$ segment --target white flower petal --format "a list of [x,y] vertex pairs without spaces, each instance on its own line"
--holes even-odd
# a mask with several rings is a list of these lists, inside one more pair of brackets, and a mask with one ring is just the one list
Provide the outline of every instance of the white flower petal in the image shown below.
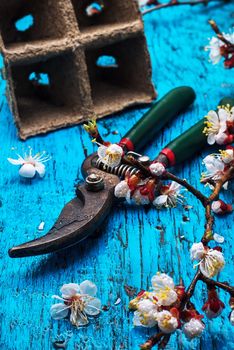
[[228,189],[228,186],[229,182],[228,181],[223,185],[223,189],[226,190]]
[[226,138],[227,140],[227,135],[220,130],[220,131],[215,137],[216,142],[218,145],[222,145],[225,144]]
[[45,174],[45,165],[39,162],[36,162],[35,165],[35,169],[38,173],[41,178],[43,178]]
[[218,112],[219,118],[221,123],[226,124],[226,122],[229,116],[229,114],[225,109],[221,108],[220,108]]
[[68,305],[67,307],[64,303],[58,303],[53,305],[52,305],[50,309],[50,313],[52,318],[56,320],[59,320],[67,317],[68,315],[69,309]]
[[209,145],[211,145],[215,144],[215,135],[213,134],[209,134],[207,138],[207,141]]
[[156,197],[154,201],[153,200],[153,205],[161,207],[167,203],[167,201],[168,195],[161,195],[157,197]]
[[107,155],[106,154],[107,147],[103,145],[99,147],[97,152],[99,157],[99,158],[103,158]]
[[7,158],[7,159],[11,164],[16,165],[23,165],[24,163],[24,159],[21,157],[18,159]]
[[60,292],[61,290],[62,297],[67,299],[77,294],[78,292],[79,294],[80,289],[79,285],[74,283],[69,283],[71,284],[65,284],[61,287]]
[[80,293],[83,294],[87,294],[93,297],[97,294],[97,286],[92,282],[88,280],[83,281],[80,285]]
[[203,243],[199,242],[200,243],[194,243],[191,248],[190,251],[190,256],[192,261],[197,260],[201,260],[204,256],[206,251],[205,250]]
[[212,110],[208,112],[209,120],[216,125],[219,123],[219,118],[217,112],[213,110]]
[[177,194],[179,192],[182,186],[174,181],[173,181],[170,186],[169,190],[171,191],[175,191]]
[[97,316],[101,311],[101,303],[100,299],[96,298],[91,298],[93,299],[89,300],[85,306],[84,310],[87,315],[90,316]]
[[154,288],[158,286],[163,286],[170,287],[172,290],[174,287],[174,282],[172,278],[168,275],[164,273],[158,273],[152,277],[151,282],[153,288]]
[[19,175],[25,178],[33,178],[35,176],[36,172],[35,167],[31,164],[26,164],[22,165],[22,166],[19,171]]

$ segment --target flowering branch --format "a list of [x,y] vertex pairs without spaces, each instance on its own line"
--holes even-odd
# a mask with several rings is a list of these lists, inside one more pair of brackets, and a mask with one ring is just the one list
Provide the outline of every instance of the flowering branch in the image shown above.
[[[202,281],[207,287],[208,298],[202,309],[208,318],[214,318],[219,316],[225,306],[217,294],[217,288],[222,289],[230,295],[230,305],[231,309],[230,320],[234,326],[234,287],[225,282],[219,282],[212,279],[219,273],[224,266],[225,262],[221,247],[217,246],[211,248],[208,244],[212,241],[223,243],[223,237],[213,233],[215,219],[213,214],[222,215],[232,211],[231,205],[224,203],[219,197],[221,192],[234,177],[234,147],[230,146],[216,154],[208,155],[203,161],[207,171],[202,174],[201,182],[211,187],[212,191],[210,195],[206,196],[186,181],[167,171],[164,164],[156,161],[145,163],[139,155],[132,153],[128,154],[120,145],[107,143],[103,141],[98,150],[99,159],[105,166],[114,167],[125,165],[124,169],[128,169],[127,165],[134,167],[135,171],[133,175],[125,171],[125,177],[115,188],[115,196],[140,205],[152,204],[157,208],[168,207],[172,208],[184,202],[184,196],[180,193],[182,186],[202,202],[205,212],[205,230],[199,243],[194,243],[190,250],[191,260],[199,262],[193,267],[197,267],[197,272],[186,290],[182,280],[177,286],[171,278],[164,273],[157,273],[151,280],[151,291],[141,291],[136,298],[130,301],[129,307],[134,313],[134,326],[157,327],[157,333],[140,346],[142,350],[148,350],[156,345],[160,348],[165,348],[173,332],[180,328],[189,340],[201,335],[206,326],[202,320],[204,316],[198,313],[191,301],[198,281]],[[227,104],[218,108],[217,112],[211,110],[204,121],[204,132],[207,136],[207,143],[212,144],[217,143],[222,145],[233,142],[234,130],[234,108]]]
[[[186,1],[170,0],[169,2],[165,3],[161,3],[157,2],[157,5],[148,9],[145,10],[141,13],[144,15],[152,12],[158,10],[169,7],[184,5],[188,5],[192,6],[200,4],[204,4],[206,6],[208,3],[213,2],[225,2],[222,0],[206,0]],[[143,6],[148,5],[152,4],[150,2],[150,1]]]

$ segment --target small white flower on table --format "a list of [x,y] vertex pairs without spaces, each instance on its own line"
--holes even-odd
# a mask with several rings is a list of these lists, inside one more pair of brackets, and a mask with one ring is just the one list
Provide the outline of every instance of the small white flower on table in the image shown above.
[[74,326],[79,327],[87,325],[89,322],[88,316],[90,317],[99,315],[101,311],[101,303],[100,299],[96,298],[97,291],[97,287],[93,282],[86,280],[79,285],[72,283],[63,285],[60,291],[61,291],[62,297],[57,296],[53,296],[54,299],[62,300],[62,303],[53,304],[50,310],[51,317],[57,320],[67,318],[70,312],[70,321]]
[[45,167],[44,163],[50,160],[51,158],[46,152],[38,153],[37,154],[33,156],[32,154],[32,150],[30,147],[29,154],[25,153],[23,157],[21,155],[17,155],[19,159],[16,159],[8,158],[8,160],[11,164],[15,165],[20,166],[19,173],[19,175],[25,178],[34,178],[37,172],[42,179],[44,177],[45,173]]

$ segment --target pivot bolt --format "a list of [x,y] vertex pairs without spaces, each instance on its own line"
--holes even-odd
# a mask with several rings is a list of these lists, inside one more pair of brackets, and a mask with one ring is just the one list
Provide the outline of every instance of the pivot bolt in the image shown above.
[[139,162],[146,166],[150,164],[150,158],[148,156],[142,155],[144,156],[140,156],[138,159]]
[[92,192],[96,192],[100,191],[104,189],[104,181],[102,177],[96,174],[92,173],[87,177],[85,181],[87,190]]

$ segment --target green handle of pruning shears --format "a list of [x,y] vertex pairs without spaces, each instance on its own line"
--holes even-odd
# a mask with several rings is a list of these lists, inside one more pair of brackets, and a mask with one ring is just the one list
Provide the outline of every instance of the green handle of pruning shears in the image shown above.
[[[166,156],[166,161],[167,165],[172,166],[176,164],[181,163],[190,158],[199,151],[207,145],[208,145],[207,141],[207,137],[203,131],[205,126],[204,122],[205,122],[204,118],[201,120],[188,130],[171,142],[161,151],[160,156],[156,159],[163,162],[163,156]],[[234,104],[234,98],[227,97],[222,99],[218,105],[221,106],[229,104],[231,108]]]
[[153,106],[137,123],[125,136],[120,142],[120,145],[124,147],[128,151],[138,151],[149,143],[150,140],[154,137],[156,133],[160,131],[167,123],[192,104],[195,98],[195,93],[193,89],[189,87],[183,86],[184,87],[179,87],[172,90],[168,93]]

